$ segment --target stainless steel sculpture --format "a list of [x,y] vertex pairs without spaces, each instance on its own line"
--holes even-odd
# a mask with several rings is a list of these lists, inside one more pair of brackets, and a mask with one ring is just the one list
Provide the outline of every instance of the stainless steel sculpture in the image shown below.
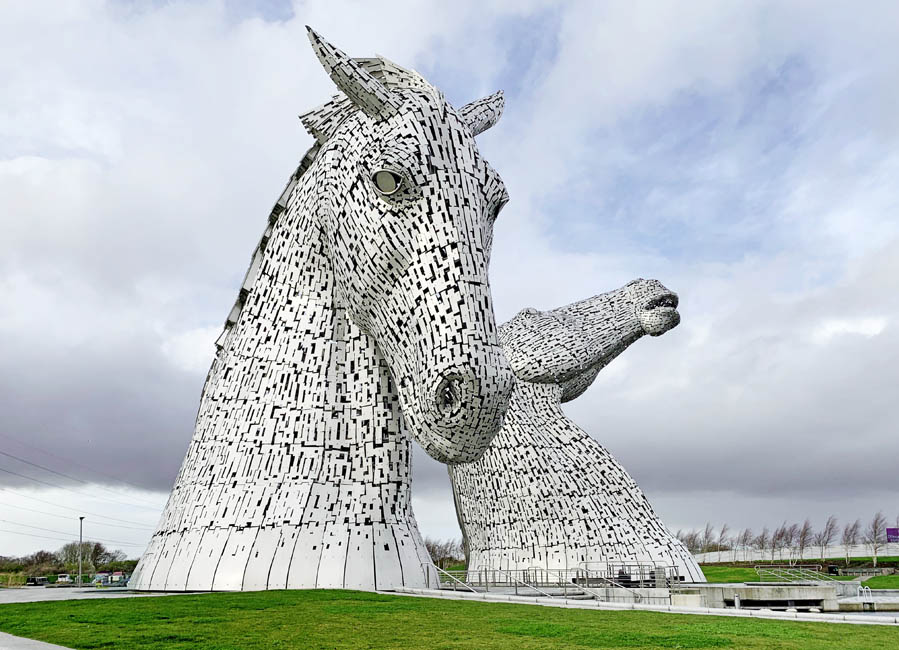
[[676,295],[654,280],[636,280],[620,289],[551,311],[524,310],[499,329],[503,348],[517,379],[503,427],[480,461],[450,466],[457,513],[469,554],[469,570],[542,568],[553,570],[595,567],[607,563],[646,562],[678,567],[678,574],[689,581],[704,581],[703,574],[686,548],[666,529],[633,479],[610,453],[563,414],[561,403],[579,397],[608,363],[645,334],[659,336],[679,324]]
[[410,436],[442,463],[477,460],[497,433],[511,393],[513,378],[498,341],[487,275],[493,222],[507,198],[502,180],[479,155],[474,137],[497,122],[504,103],[499,93],[456,110],[425,79],[382,58],[352,60],[309,29],[314,51],[342,94],[300,118],[317,141],[302,160],[273,210],[223,334],[203,391],[193,437],[160,523],[129,584],[141,590],[235,590],[327,587],[369,589],[425,585],[422,563],[429,561],[410,506]]

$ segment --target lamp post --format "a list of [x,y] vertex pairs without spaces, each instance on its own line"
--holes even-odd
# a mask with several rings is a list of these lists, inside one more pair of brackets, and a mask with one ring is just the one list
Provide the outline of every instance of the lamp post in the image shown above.
[[77,582],[79,589],[82,585],[82,564],[83,532],[83,524],[84,516],[79,516],[79,535],[78,558],[78,580]]

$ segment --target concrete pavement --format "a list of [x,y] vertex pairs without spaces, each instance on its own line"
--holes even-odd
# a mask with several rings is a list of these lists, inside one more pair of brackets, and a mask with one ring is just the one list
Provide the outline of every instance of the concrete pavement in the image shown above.
[[0,650],[70,650],[62,646],[56,645],[19,637],[0,632]]
[[130,597],[148,597],[166,595],[177,595],[174,593],[139,593],[131,591],[126,588],[107,588],[101,589],[90,587],[79,589],[75,587],[67,588],[49,588],[40,587],[0,588],[0,605],[5,604],[63,600]]

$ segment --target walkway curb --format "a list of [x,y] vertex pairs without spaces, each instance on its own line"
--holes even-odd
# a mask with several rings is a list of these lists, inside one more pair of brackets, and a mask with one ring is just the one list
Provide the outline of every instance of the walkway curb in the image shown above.
[[667,605],[653,605],[634,603],[609,603],[596,601],[568,600],[561,598],[534,597],[483,593],[470,593],[455,591],[412,588],[400,588],[394,591],[383,591],[379,593],[423,597],[439,598],[457,600],[479,600],[491,602],[528,604],[564,608],[603,610],[637,610],[684,614],[707,615],[792,621],[884,625],[891,626],[899,626],[899,616],[873,616],[832,613],[809,613],[785,612],[741,609],[709,608],[695,608]]
[[35,640],[14,636],[0,631],[0,650],[71,650],[66,647]]

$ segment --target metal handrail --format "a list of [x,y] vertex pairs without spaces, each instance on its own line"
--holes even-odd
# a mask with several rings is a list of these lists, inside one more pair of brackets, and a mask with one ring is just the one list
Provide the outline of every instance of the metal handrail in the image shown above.
[[554,596],[540,589],[534,585],[524,582],[515,577],[509,570],[499,569],[491,569],[491,571],[497,571],[501,573],[505,573],[509,576],[517,583],[526,587],[534,590],[542,594],[547,597],[554,598]]
[[[622,562],[596,561],[587,561],[578,563],[578,568],[617,585],[622,588],[629,588],[610,577],[605,577],[615,575],[615,570],[625,571],[632,575],[636,571],[639,575],[640,586],[645,582],[651,582],[658,587],[658,577],[657,573],[660,569],[665,571],[665,587],[671,587],[673,583],[678,582],[676,566],[656,561],[648,562]],[[605,575],[600,571],[590,569],[588,565],[597,565],[603,565],[605,569]],[[645,575],[651,575],[651,579],[645,580]]]
[[[504,577],[505,582],[510,586],[514,585],[516,595],[520,586],[535,591],[547,597],[553,598],[555,596],[541,589],[535,584],[520,579],[516,577],[515,572],[523,573],[528,570],[488,569],[469,570],[449,572],[437,569],[442,573],[453,579],[455,581],[471,588],[471,584],[475,584],[479,585],[483,583],[484,589],[489,592],[491,584],[497,586],[501,582],[497,578],[497,574]],[[471,583],[461,581],[451,573],[464,574],[466,579],[471,581]],[[478,580],[471,580],[472,575]]]
[[[569,589],[577,593],[588,594],[599,601],[617,600],[616,591],[625,594],[635,602],[648,602],[657,597],[642,595],[636,587],[623,584],[601,571],[592,571],[582,567],[556,570],[535,566],[524,569],[470,569],[449,571],[441,569],[432,563],[422,563],[422,567],[434,567],[438,575],[438,585],[443,584],[446,589],[451,584],[454,590],[460,585],[473,592],[489,591],[495,586],[514,586],[516,595],[521,587],[550,598],[567,597]],[[658,563],[607,565],[606,570],[630,569],[632,575],[636,575],[641,582],[658,585],[663,578],[659,576],[659,570],[663,569],[667,572],[675,567]],[[563,593],[547,593],[548,588],[564,589]],[[450,578],[450,583],[441,581],[440,575]],[[590,583],[595,580],[602,584],[591,588]],[[653,570],[653,575],[646,575],[649,569]],[[666,575],[664,579],[666,584],[670,576]],[[425,577],[429,582],[429,574]]]
[[[595,576],[599,579],[609,583],[615,587],[630,592],[634,597],[636,603],[642,600],[642,595],[632,589],[619,584],[603,576]],[[572,584],[584,591],[591,594],[594,598],[602,600],[607,600],[607,594],[601,594],[593,589],[587,584],[583,585],[573,582]],[[559,579],[560,583],[569,583],[561,572],[540,567],[530,567],[527,571],[542,571],[551,574],[555,574]],[[584,571],[585,582],[588,582],[590,578],[588,570],[579,568],[574,570],[576,579],[579,572]]]
[[861,599],[865,599],[873,602],[873,596],[871,590],[871,588],[867,586],[859,585],[857,589],[857,597]]
[[[478,593],[476,590],[466,583],[460,580],[446,571],[438,567],[432,563],[424,562],[420,566],[435,569],[438,573],[438,588],[440,583],[439,577],[439,573],[442,573],[456,582],[462,585],[474,593]],[[430,584],[429,579],[429,571],[425,573],[426,584]]]
[[754,568],[757,574],[762,581],[769,576],[777,579],[786,580],[791,582],[801,580],[819,582],[838,581],[838,579],[820,572],[815,569],[821,569],[820,565],[795,566],[773,565],[756,565]]
[[[583,561],[578,564],[578,569],[582,569],[597,575],[602,575],[602,571],[591,569],[589,565],[602,565],[605,570],[605,576],[614,576],[616,570],[625,572],[633,583],[631,576],[636,572],[639,577],[639,583],[650,582],[658,585],[658,571],[663,569],[666,588],[677,581],[677,567],[657,561],[642,562],[636,561],[625,562],[595,561]],[[604,579],[618,583],[613,577],[608,577]],[[651,575],[649,579],[644,578]]]
[[621,584],[614,580],[605,576],[599,575],[591,576],[589,569],[579,569],[579,571],[584,571],[584,577],[586,584],[593,577],[609,583],[614,588],[622,589],[629,592],[634,596],[635,602],[640,602],[643,597],[639,592],[631,588]]

